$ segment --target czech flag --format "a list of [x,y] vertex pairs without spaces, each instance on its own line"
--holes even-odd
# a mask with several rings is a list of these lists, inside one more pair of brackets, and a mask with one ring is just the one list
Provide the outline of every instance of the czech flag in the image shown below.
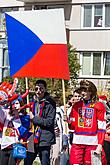
[[49,10],[45,10],[23,11],[19,11],[9,12],[5,13],[6,21],[6,26],[8,41],[9,60],[10,62],[10,76],[15,77],[26,77],[47,78],[58,78],[65,79],[69,80],[69,76],[68,57],[67,45],[66,36],[65,26],[64,15],[64,10],[62,9],[47,9]]

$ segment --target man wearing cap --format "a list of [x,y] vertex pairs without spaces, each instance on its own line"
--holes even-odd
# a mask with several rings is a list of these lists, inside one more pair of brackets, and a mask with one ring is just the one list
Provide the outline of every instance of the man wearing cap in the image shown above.
[[97,90],[95,85],[90,81],[86,80],[82,80],[81,82],[80,80],[80,88],[81,94],[83,97],[83,99],[78,102],[73,106],[70,116],[70,121],[69,121],[72,128],[74,128],[75,131],[74,132],[73,142],[70,153],[70,164],[80,164],[91,165],[92,163],[92,155],[100,155],[102,152],[102,164],[105,165],[106,165],[105,154],[103,150],[103,145],[106,127],[106,123],[105,118],[106,110],[103,104],[104,103],[98,102],[96,101],[97,95]]

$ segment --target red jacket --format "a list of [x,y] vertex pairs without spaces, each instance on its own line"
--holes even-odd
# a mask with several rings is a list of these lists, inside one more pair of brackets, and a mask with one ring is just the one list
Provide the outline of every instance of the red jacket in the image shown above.
[[73,107],[70,115],[70,119],[71,123],[70,128],[75,130],[74,134],[73,143],[78,144],[83,144],[92,145],[103,144],[105,134],[106,126],[106,122],[105,118],[106,110],[102,102],[93,103],[91,102],[85,105],[83,101],[78,101]]

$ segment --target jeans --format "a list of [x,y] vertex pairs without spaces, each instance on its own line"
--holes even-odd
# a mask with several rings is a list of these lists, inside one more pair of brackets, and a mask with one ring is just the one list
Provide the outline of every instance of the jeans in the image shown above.
[[12,149],[6,149],[8,148],[1,150],[0,153],[0,165],[16,165],[17,160],[13,158],[12,153]]
[[110,165],[110,142],[105,140],[104,141],[104,149],[106,157],[107,163],[107,165]]
[[60,156],[60,165],[69,165],[69,153],[67,151],[63,151]]
[[24,161],[24,165],[32,165],[32,164],[36,157],[38,155],[40,159],[42,165],[50,165],[50,146],[46,146],[40,147],[36,145],[35,146],[35,153],[27,152],[27,156]]

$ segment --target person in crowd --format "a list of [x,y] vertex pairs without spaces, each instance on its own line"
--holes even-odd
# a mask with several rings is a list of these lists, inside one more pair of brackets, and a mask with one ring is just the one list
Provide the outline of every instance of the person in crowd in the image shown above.
[[73,103],[73,96],[71,93],[69,96],[68,94],[67,100],[65,105],[61,106],[60,105],[62,120],[62,131],[63,129],[62,134],[62,146],[60,154],[60,165],[67,165],[69,162],[69,131],[67,121],[65,117],[65,114],[67,114],[69,108],[71,108]]
[[67,117],[69,117],[72,107],[75,103],[79,101],[81,97],[80,92],[81,91],[77,88],[73,91],[73,95],[71,95],[71,99],[69,101],[71,105],[68,109],[67,112]]
[[[64,106],[61,106],[60,99],[61,98],[57,96],[54,98],[56,102],[56,111],[55,124],[54,128],[56,139],[56,144],[53,145],[51,151],[51,165],[67,165],[69,159],[68,156],[69,152],[68,154],[68,134],[66,134],[65,127],[65,123],[63,119],[64,111]],[[67,104],[65,106],[67,110],[72,104],[72,99],[73,95],[69,95],[67,98]]]
[[[86,80],[81,80],[79,89],[80,89],[82,97],[84,98],[79,101],[80,102],[75,103],[73,107],[70,115],[70,119],[69,123],[75,131],[74,132],[73,140],[71,149],[70,154],[70,164],[82,164],[91,165],[93,160],[94,155],[100,162],[101,160],[103,165],[106,165],[105,152],[104,154],[103,146],[106,128],[106,123],[105,118],[106,110],[102,102],[97,102],[97,89],[95,85],[90,81]],[[97,156],[101,154],[101,155],[102,156],[100,161],[99,157],[97,157]]]
[[54,144],[51,148],[51,165],[60,165],[60,154],[62,150],[62,144],[63,128],[62,121],[63,113],[62,109],[60,107],[61,103],[60,102],[60,97],[56,96],[55,98],[54,96],[54,99],[56,103],[56,114],[55,119],[54,130],[56,138],[56,144]]
[[54,126],[54,122],[56,111],[55,105],[49,95],[48,93],[47,95],[46,88],[47,84],[46,83],[44,80],[37,80],[35,86],[35,99],[32,112],[30,110],[30,118],[32,123],[34,127],[34,140],[33,138],[34,146],[34,153],[30,152],[27,152],[27,156],[25,160],[24,161],[24,165],[32,165],[33,162],[37,155],[40,157],[41,164],[44,165],[49,165],[50,163],[50,153],[51,145],[54,144],[55,144],[55,139]]
[[69,94],[71,95],[68,95],[67,100],[65,107],[67,108],[67,110],[71,107],[74,101],[73,100],[73,94]]
[[29,92],[27,89],[26,92],[24,94],[20,95],[18,95],[18,98],[11,102],[11,107],[12,107],[10,111],[10,113],[12,116],[15,112],[16,110],[18,114],[21,121],[22,127],[20,127],[19,132],[20,132],[20,136],[19,139],[22,139],[22,143],[26,144],[26,148],[27,146],[27,141],[29,137],[32,133],[30,130],[31,130],[30,117],[30,116],[27,111],[27,107],[29,109],[30,107],[30,110],[32,105],[30,103],[26,104],[24,104],[24,101]]
[[[80,90],[77,88],[76,88],[73,93],[72,101],[72,105],[67,111],[67,117],[69,120],[70,116],[70,115],[73,105],[81,99],[81,97]],[[69,140],[71,146],[72,144],[73,136],[74,130],[70,128],[69,131]]]
[[20,139],[19,140],[20,135],[20,131],[19,130],[21,129],[22,125],[21,121],[19,117],[18,111],[12,108],[11,103],[13,101],[18,98],[18,94],[15,94],[14,91],[16,90],[17,84],[16,79],[12,86],[11,84],[7,82],[3,82],[0,86],[0,137],[1,147],[0,160],[0,164],[7,165],[16,165],[17,161],[18,160],[14,158],[12,154],[13,148],[13,144],[17,143]]
[[106,109],[106,132],[104,142],[104,149],[106,157],[107,163],[107,165],[110,165],[110,106],[106,95],[100,95],[99,97],[98,95],[99,101],[103,103]]
[[[72,107],[73,101],[73,95],[72,94],[68,95],[68,97],[66,99],[66,104],[61,106],[60,107],[62,111],[62,119],[63,131],[63,135],[69,136],[68,135],[68,127],[66,122],[67,118],[67,113],[69,108]],[[65,117],[66,114],[66,119]]]

